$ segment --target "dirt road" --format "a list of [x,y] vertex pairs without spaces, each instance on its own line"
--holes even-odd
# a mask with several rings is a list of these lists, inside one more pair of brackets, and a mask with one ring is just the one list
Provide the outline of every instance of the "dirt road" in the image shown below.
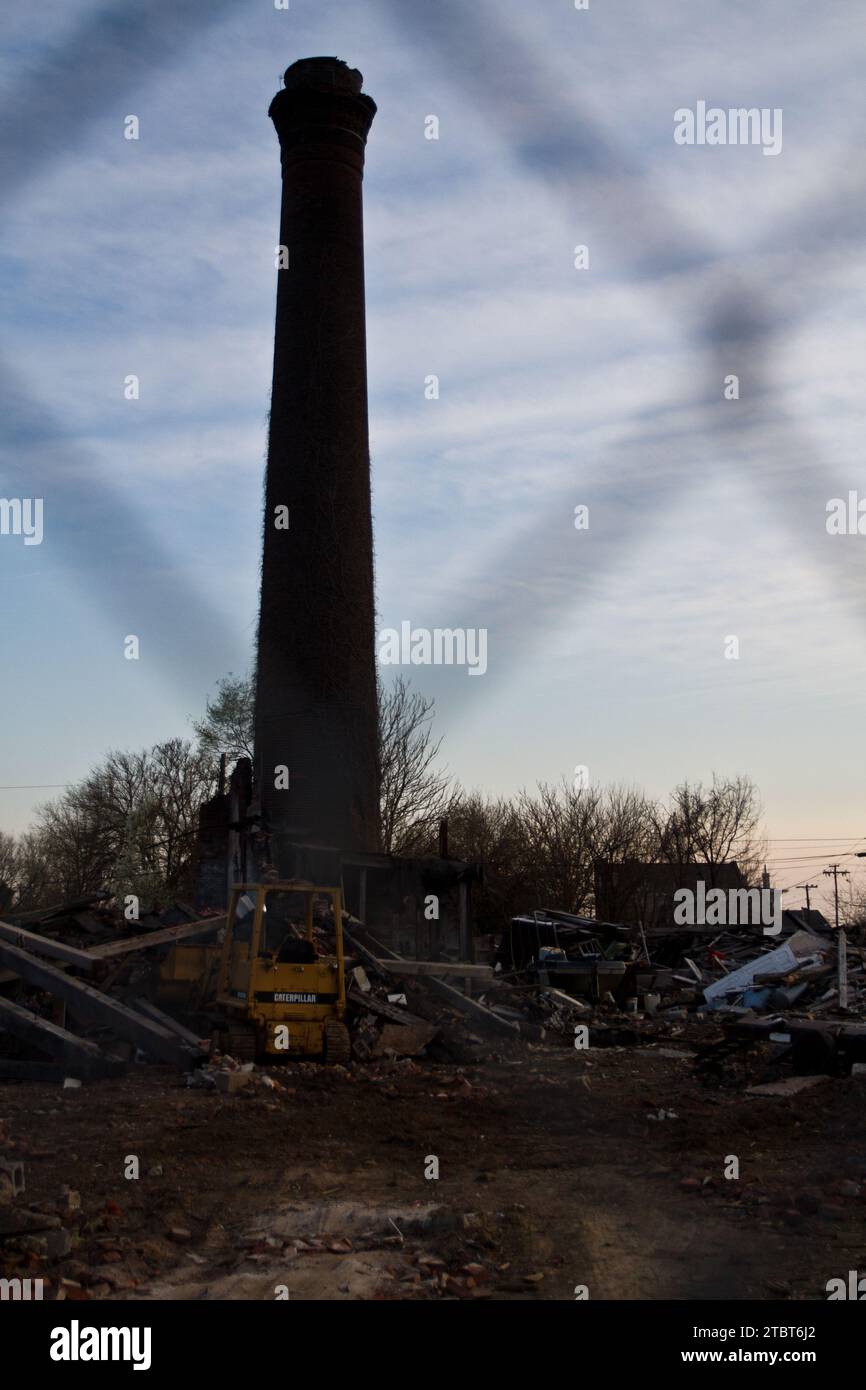
[[[36,1244],[17,1258],[72,1298],[403,1298],[592,1299],[824,1299],[826,1280],[866,1266],[866,1085],[855,1079],[830,1079],[792,1099],[750,1097],[739,1091],[709,1091],[695,1079],[689,1055],[671,1056],[668,1048],[617,1048],[584,1053],[521,1043],[458,1067],[398,1061],[334,1071],[309,1065],[280,1072],[278,1092],[250,1088],[232,1095],[186,1088],[182,1078],[150,1068],[130,1077],[75,1090],[10,1084],[0,1090],[0,1134],[25,1163],[28,1204],[59,1214],[72,1248],[59,1259]],[[80,1209],[60,1191],[64,1186],[80,1194]],[[13,1273],[7,1240],[3,1272]]]

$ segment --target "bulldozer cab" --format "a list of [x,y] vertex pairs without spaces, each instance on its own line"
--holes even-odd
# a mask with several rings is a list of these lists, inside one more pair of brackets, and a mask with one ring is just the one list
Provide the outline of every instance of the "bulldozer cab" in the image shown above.
[[[229,1049],[247,1059],[260,1055],[320,1057],[326,1060],[349,1060],[349,1038],[343,1022],[346,1007],[342,920],[342,896],[340,888],[293,880],[273,883],[236,885],[231,893],[216,999],[229,1021]],[[317,940],[317,925],[333,934],[334,950],[322,954]]]

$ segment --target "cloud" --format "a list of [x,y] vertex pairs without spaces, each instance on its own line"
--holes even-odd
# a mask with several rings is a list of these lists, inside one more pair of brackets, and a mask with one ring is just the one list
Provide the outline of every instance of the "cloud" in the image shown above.
[[[379,613],[383,620],[490,626],[491,672],[482,681],[431,670],[412,674],[437,695],[452,767],[500,789],[580,761],[652,781],[683,765],[705,766],[724,710],[731,711],[730,759],[753,757],[794,807],[803,800],[785,769],[807,723],[828,726],[828,705],[847,712],[860,672],[863,560],[855,537],[833,545],[822,526],[825,501],[862,478],[859,428],[863,334],[862,174],[850,152],[862,106],[863,25],[853,4],[830,14],[800,0],[727,5],[723,17],[689,3],[603,7],[383,3],[293,7],[290,26],[267,6],[155,2],[144,7],[66,6],[3,20],[10,43],[0,76],[17,133],[3,148],[6,203],[0,289],[16,355],[6,380],[4,491],[44,489],[51,529],[38,557],[0,548],[1,582],[29,596],[10,630],[27,656],[21,679],[41,679],[32,630],[57,631],[61,576],[72,586],[56,698],[22,727],[36,761],[45,722],[64,686],[87,733],[82,759],[103,751],[87,664],[105,679],[98,696],[119,710],[130,692],[103,653],[115,630],[150,625],[154,727],[179,723],[224,670],[245,665],[256,608],[260,493],[270,375],[280,162],[265,112],[283,66],[305,53],[336,52],[360,67],[379,108],[369,144],[366,190],[369,351]],[[702,97],[719,104],[784,106],[784,154],[771,161],[755,149],[678,149],[672,141],[673,110]],[[747,650],[739,665],[718,658],[718,634],[733,615]],[[142,379],[141,401],[124,402],[120,385],[129,371]],[[122,116],[140,114],[142,141],[122,140]],[[725,373],[741,375],[740,402],[722,401]],[[591,506],[590,532],[573,531],[575,503]],[[760,739],[777,709],[775,762]],[[573,269],[575,244],[590,246],[590,271]],[[440,115],[440,141],[424,140],[424,116]],[[423,399],[427,374],[440,375],[440,400]],[[144,697],[130,726],[147,738]],[[829,772],[817,794],[832,798]]]

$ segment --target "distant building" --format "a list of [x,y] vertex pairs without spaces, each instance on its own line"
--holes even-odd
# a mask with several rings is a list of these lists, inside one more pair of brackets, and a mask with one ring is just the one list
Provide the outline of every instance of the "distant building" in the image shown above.
[[830,924],[821,912],[815,909],[799,908],[801,909],[785,909],[782,914],[782,930],[781,935],[787,936],[803,929],[818,933],[825,933],[831,930]]
[[726,890],[748,887],[736,861],[714,864],[691,862],[679,864],[651,863],[634,860],[627,860],[622,862],[596,861],[594,867],[595,917],[610,922],[641,923],[646,930],[684,930],[674,921],[674,894],[681,889],[696,890],[699,882],[704,882],[706,891],[717,888]]

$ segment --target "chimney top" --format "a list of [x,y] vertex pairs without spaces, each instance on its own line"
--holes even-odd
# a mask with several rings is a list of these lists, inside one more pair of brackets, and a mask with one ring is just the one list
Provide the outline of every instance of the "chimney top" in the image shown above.
[[287,90],[300,90],[337,91],[355,95],[361,95],[363,80],[362,74],[358,70],[350,68],[346,62],[335,57],[313,57],[296,61],[284,73],[284,85]]
[[361,73],[336,57],[311,57],[294,62],[284,73],[284,86],[272,100],[268,113],[275,125],[285,159],[308,158],[313,145],[319,145],[318,157],[322,157],[324,145],[332,152],[327,157],[343,162],[354,162],[359,169],[363,166],[364,145],[377,108],[373,99],[362,91],[363,78]]

